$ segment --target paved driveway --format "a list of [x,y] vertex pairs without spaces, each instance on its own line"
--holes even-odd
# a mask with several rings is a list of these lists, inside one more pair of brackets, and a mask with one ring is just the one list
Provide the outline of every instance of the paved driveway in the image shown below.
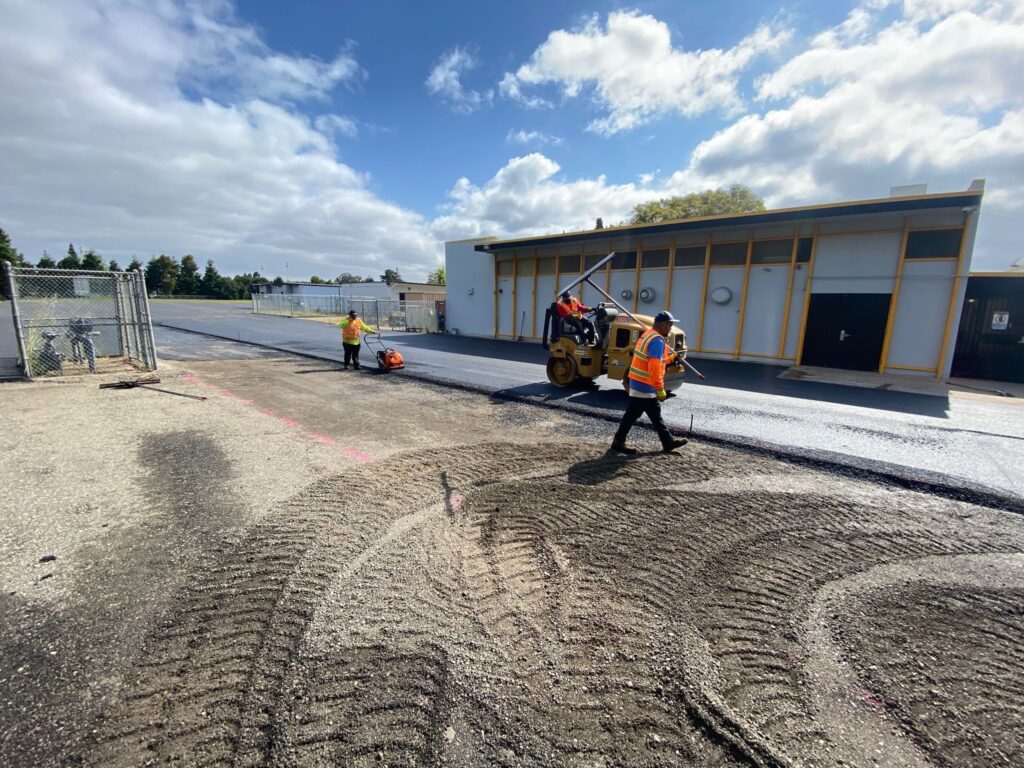
[[[689,428],[692,416],[694,432],[775,446],[870,467],[878,464],[903,468],[908,475],[934,479],[934,474],[957,478],[952,482],[974,483],[1024,495],[1024,400],[977,396],[938,397],[777,378],[781,367],[694,359],[707,377],[706,383],[691,379],[665,407],[666,419],[675,426]],[[442,380],[454,381],[498,393],[520,396],[546,404],[587,408],[615,415],[625,407],[620,384],[602,380],[599,388],[589,391],[559,390],[549,386],[544,372],[545,352],[537,345],[460,337],[396,333],[387,336],[387,342],[402,352],[411,370]],[[159,323],[338,360],[342,357],[338,329],[316,321],[251,314],[248,304],[153,301],[153,315]]]

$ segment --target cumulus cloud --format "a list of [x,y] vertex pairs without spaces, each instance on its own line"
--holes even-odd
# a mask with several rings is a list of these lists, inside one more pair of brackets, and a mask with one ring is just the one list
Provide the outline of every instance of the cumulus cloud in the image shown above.
[[508,144],[535,145],[562,145],[565,140],[561,137],[547,134],[537,131],[530,131],[523,129],[516,131],[510,129],[505,137]]
[[[1024,97],[1017,73],[1024,71],[1024,4],[1018,0],[907,0],[903,4],[876,0],[854,8],[844,21],[805,40],[794,55],[757,81],[757,109],[740,116],[695,146],[686,165],[659,181],[642,174],[638,184],[611,184],[604,178],[562,179],[555,161],[538,154],[513,159],[490,180],[479,185],[462,178],[451,191],[449,204],[433,225],[473,236],[488,234],[514,236],[589,227],[597,215],[613,222],[625,218],[637,201],[737,183],[748,184],[773,207],[885,196],[890,186],[925,180],[933,192],[965,189],[973,178],[987,177],[987,191],[974,264],[978,268],[1003,268],[1019,253],[1019,219],[1024,210]],[[581,33],[553,33],[530,61],[527,80],[537,72],[595,71],[574,60],[586,60],[592,39],[611,36],[591,22]],[[571,96],[584,83],[583,77],[565,80]],[[630,112],[620,121],[610,100],[614,125],[628,124]],[[657,25],[643,22],[641,30]]]
[[575,31],[555,30],[517,71],[505,75],[500,84],[501,94],[532,107],[547,104],[523,93],[525,87],[553,84],[560,87],[564,99],[577,97],[592,84],[596,100],[609,114],[590,123],[589,128],[605,136],[634,128],[657,117],[673,113],[690,117],[713,111],[734,114],[744,106],[738,90],[739,76],[757,56],[777,51],[790,33],[763,24],[731,48],[688,51],[673,47],[669,26],[656,18],[633,11],[611,12],[603,28],[595,15]]
[[366,174],[337,160],[330,134],[352,135],[356,127],[350,118],[325,114],[313,121],[291,106],[296,99],[324,99],[333,89],[361,81],[362,71],[347,51],[331,62],[282,55],[267,48],[256,30],[239,22],[225,3],[139,3],[123,0],[7,4],[0,32],[0,205],[5,226],[28,257],[37,259],[43,249],[59,254],[70,240],[122,261],[162,252],[214,258],[223,272],[247,271],[262,265],[273,275],[288,261],[291,274],[364,272],[395,265],[410,273],[425,272],[437,264],[438,249],[422,216],[375,196]]
[[425,84],[430,93],[441,98],[459,112],[470,113],[491,103],[493,99],[493,91],[489,90],[484,91],[468,90],[462,85],[462,77],[478,65],[476,57],[465,48],[456,47],[441,56],[429,74]]

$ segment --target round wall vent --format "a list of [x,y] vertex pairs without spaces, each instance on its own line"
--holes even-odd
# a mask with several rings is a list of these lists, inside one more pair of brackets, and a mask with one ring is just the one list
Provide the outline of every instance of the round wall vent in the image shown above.
[[724,305],[729,303],[733,295],[731,290],[725,286],[721,286],[716,288],[710,293],[710,297],[713,302],[720,305]]
[[645,303],[650,303],[654,301],[657,295],[655,290],[650,287],[645,287],[639,291],[639,300]]
[[620,299],[627,300],[631,299],[633,294],[631,289],[622,289],[620,293]]

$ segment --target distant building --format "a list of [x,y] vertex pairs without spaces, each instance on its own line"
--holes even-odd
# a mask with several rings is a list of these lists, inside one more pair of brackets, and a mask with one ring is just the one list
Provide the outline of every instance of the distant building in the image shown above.
[[366,282],[337,284],[331,283],[315,283],[290,281],[278,286],[272,283],[254,284],[251,292],[266,295],[282,294],[291,295],[345,297],[346,298],[411,301],[443,301],[446,296],[446,286],[422,283],[400,282],[389,284],[382,282]]
[[[540,341],[546,312],[560,290],[614,251],[615,257],[598,272],[593,281],[630,311],[649,315],[667,307],[679,319],[694,357],[830,367],[948,378],[985,183],[976,180],[966,191],[927,195],[925,188],[894,188],[888,198],[817,205],[504,240],[482,239],[446,242],[446,268],[448,280],[447,327],[460,334]],[[604,299],[590,286],[573,288],[585,304],[596,304]]]

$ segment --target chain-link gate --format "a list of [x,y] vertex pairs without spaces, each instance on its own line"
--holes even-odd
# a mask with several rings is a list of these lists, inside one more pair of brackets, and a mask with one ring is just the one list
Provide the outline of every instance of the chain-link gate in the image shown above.
[[28,268],[15,268],[5,261],[4,270],[22,369],[28,378],[79,373],[110,373],[132,368],[150,371],[156,369],[157,362],[147,295],[142,273]]
[[443,330],[438,324],[439,310],[437,301],[412,301],[301,294],[266,294],[252,293],[253,313],[300,317],[342,317],[352,310],[357,311],[366,322],[376,329],[392,331],[400,330],[433,333]]

